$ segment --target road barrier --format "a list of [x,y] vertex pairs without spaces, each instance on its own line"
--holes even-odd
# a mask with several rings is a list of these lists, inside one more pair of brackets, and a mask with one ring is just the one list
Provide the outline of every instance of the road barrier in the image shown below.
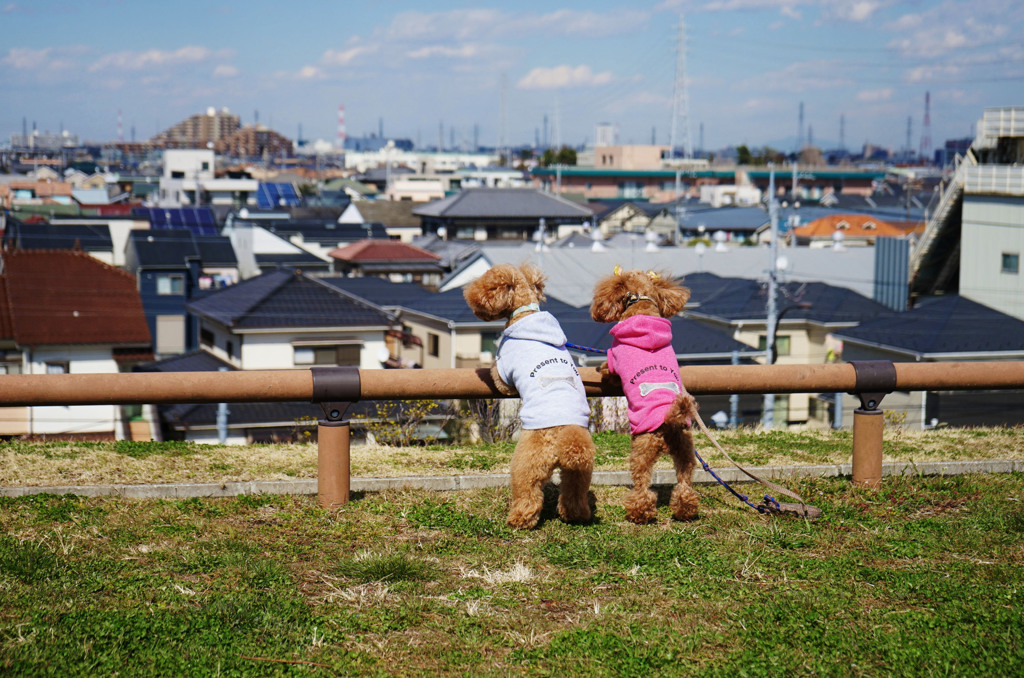
[[[488,369],[361,370],[353,367],[314,367],[307,370],[284,370],[94,374],[0,375],[0,406],[84,405],[89,404],[157,404],[309,401],[321,404],[325,417],[318,422],[318,497],[325,508],[347,503],[350,487],[349,422],[344,419],[348,406],[360,400],[450,399],[506,398],[496,390]],[[862,405],[854,413],[852,463],[852,482],[877,489],[881,482],[884,421],[879,405],[886,394],[896,391],[941,390],[995,390],[1024,388],[1024,361],[990,361],[935,363],[895,363],[888,361],[857,361],[846,363],[811,365],[682,366],[679,373],[688,391],[695,396],[708,395],[782,393],[850,393],[858,396]],[[596,368],[578,368],[588,396],[621,396],[621,388],[602,380]]]

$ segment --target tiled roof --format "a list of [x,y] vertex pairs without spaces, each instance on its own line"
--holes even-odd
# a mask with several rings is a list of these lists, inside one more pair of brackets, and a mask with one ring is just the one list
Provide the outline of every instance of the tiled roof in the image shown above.
[[229,238],[222,236],[195,235],[190,229],[149,229],[130,231],[130,246],[134,248],[139,266],[168,268],[187,266],[187,259],[198,259],[206,267],[226,266],[231,267],[237,266],[237,259]]
[[870,215],[844,213],[832,215],[816,219],[811,222],[793,229],[793,233],[798,237],[809,238],[831,238],[836,231],[841,231],[845,237],[854,238],[902,237],[906,232],[881,219]]
[[591,209],[533,188],[468,188],[457,194],[417,208],[413,211],[414,215],[447,218],[553,218],[584,219],[592,218],[593,213]]
[[39,250],[72,249],[77,246],[86,251],[112,251],[113,247],[109,226],[104,224],[81,225],[77,224],[61,225],[54,225],[47,223],[24,222],[11,219],[8,223],[7,229],[4,234],[4,242],[12,244],[15,248],[27,250]]
[[328,255],[339,260],[358,263],[365,262],[436,262],[440,260],[440,256],[429,251],[413,245],[397,241],[389,240],[366,239],[332,250]]
[[384,278],[373,276],[356,278],[339,276],[320,277],[322,282],[386,308],[401,306],[426,297],[430,297],[435,294],[418,284],[414,283],[395,283]]
[[390,326],[393,317],[378,306],[295,271],[276,270],[217,291],[190,303],[187,308],[198,315],[210,318],[230,328],[238,329],[317,327]]
[[10,337],[21,345],[105,344],[118,346],[151,344],[151,339],[134,276],[100,261],[81,251],[69,250],[16,250],[3,253],[6,300],[10,321]]
[[923,299],[914,309],[898,313],[890,312],[852,328],[836,332],[837,337],[859,343],[922,356],[936,354],[1008,352],[1018,354],[1024,353],[1024,321],[1007,315],[958,295],[945,295]]
[[[850,289],[819,282],[792,282],[779,285],[777,307],[780,313],[785,311],[785,318],[791,320],[801,319],[822,324],[854,324],[876,317],[888,311],[885,306]],[[682,283],[691,289],[691,298],[688,308],[691,314],[733,322],[744,320],[759,322],[767,320],[767,287],[758,281],[734,278],[720,278],[704,273],[688,275]],[[800,308],[804,304],[809,304],[809,308]]]

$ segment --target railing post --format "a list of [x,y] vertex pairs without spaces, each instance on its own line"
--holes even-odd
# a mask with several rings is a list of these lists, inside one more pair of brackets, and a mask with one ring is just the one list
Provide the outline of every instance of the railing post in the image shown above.
[[883,397],[894,390],[896,383],[896,371],[892,362],[884,360],[851,361],[855,371],[856,379],[854,393],[860,399],[861,407],[855,410],[853,428],[852,477],[853,484],[876,489],[880,487],[882,472],[884,418],[883,413],[878,407]]
[[361,391],[359,370],[355,367],[315,367],[311,369],[313,379],[313,394],[312,401],[320,404],[326,417],[318,421],[318,499],[322,508],[330,508],[347,504],[350,492],[350,432],[349,421],[343,418],[349,406],[360,399]]

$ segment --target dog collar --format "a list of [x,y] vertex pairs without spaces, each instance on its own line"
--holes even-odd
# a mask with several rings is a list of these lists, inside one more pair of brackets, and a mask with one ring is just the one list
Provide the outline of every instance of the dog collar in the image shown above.
[[626,308],[642,300],[650,301],[650,302],[654,303],[654,300],[648,296],[635,293],[631,293],[625,297]]
[[514,310],[510,317],[510,319],[515,317],[520,314],[532,311],[539,311],[539,304],[536,302],[524,305]]

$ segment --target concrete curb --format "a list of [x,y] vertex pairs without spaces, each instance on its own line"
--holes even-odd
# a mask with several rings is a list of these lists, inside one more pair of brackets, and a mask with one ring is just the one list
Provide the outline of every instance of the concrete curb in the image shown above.
[[[17,497],[41,494],[96,496],[113,496],[136,499],[181,499],[266,494],[316,495],[318,491],[316,478],[281,481],[257,481],[214,483],[191,483],[136,485],[116,484],[110,485],[0,487],[0,497]],[[390,478],[351,478],[351,492],[376,492],[407,489],[425,489],[439,491],[456,491],[509,486],[509,474],[481,474],[483,475],[414,476]],[[883,476],[908,475],[937,476],[973,473],[1003,473],[1024,472],[1024,461],[1002,460],[985,460],[981,461],[914,462],[892,462],[883,464]],[[782,480],[804,477],[828,477],[851,476],[852,464],[833,465],[769,466],[747,468],[750,472],[764,479]],[[596,471],[591,482],[596,485],[629,486],[631,481],[628,471]],[[749,478],[733,466],[716,469],[718,476],[727,483],[750,483]],[[675,481],[674,471],[660,468],[653,474],[653,485],[673,485]],[[694,474],[695,484],[712,484],[716,482],[704,469],[697,469]],[[556,482],[560,479],[557,472],[552,480]]]

